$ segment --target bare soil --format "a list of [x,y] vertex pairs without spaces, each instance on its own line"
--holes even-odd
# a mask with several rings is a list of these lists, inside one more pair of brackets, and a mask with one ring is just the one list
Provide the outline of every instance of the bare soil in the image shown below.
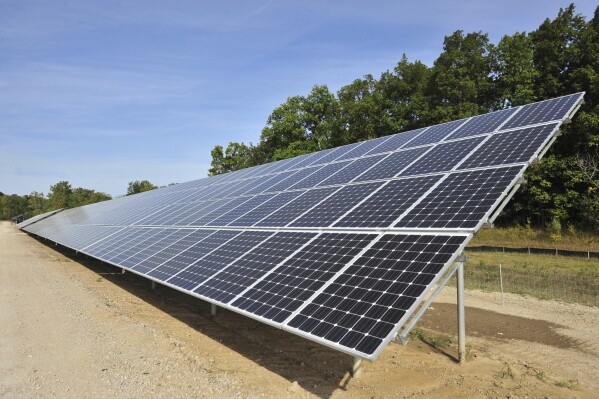
[[57,247],[48,246],[15,229],[8,222],[0,225],[0,398],[205,398],[279,398],[283,397],[360,398],[441,398],[456,397],[491,398],[599,398],[599,308],[539,300],[516,295],[506,295],[502,306],[498,293],[466,292],[469,356],[464,365],[455,362],[455,292],[452,288],[445,289],[419,324],[420,333],[405,346],[392,342],[375,363],[366,363],[359,379],[349,376],[351,357],[220,308],[216,317],[210,316],[209,304],[162,286],[152,291],[148,280]]

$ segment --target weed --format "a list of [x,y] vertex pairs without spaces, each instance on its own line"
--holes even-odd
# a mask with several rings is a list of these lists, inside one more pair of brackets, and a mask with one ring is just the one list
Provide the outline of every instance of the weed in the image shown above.
[[424,330],[419,328],[416,328],[410,332],[410,337],[417,339],[433,348],[435,351],[440,352],[450,347],[455,340],[450,336],[429,331]]
[[556,381],[555,385],[560,387],[570,389],[568,390],[576,391],[580,390],[580,384],[578,380],[564,380],[560,381]]

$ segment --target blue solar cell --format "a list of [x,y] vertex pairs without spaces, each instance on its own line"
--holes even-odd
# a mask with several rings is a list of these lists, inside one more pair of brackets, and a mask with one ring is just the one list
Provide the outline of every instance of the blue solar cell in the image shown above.
[[387,184],[374,195],[365,200],[358,206],[334,224],[334,227],[346,227],[363,228],[374,227],[379,228],[388,227],[419,198],[435,184],[442,176],[433,176],[398,180],[392,181]]
[[[220,231],[187,251],[187,258],[184,253],[181,254],[183,267],[175,273],[168,273],[167,282],[187,290],[192,290],[219,271],[223,270],[239,258],[254,248],[273,234],[273,232],[259,231],[245,231],[237,235],[233,238],[225,242],[220,236],[226,231]],[[172,264],[175,260],[168,262]],[[218,248],[218,252],[214,250]]]
[[221,216],[206,224],[209,226],[226,226],[233,221],[266,202],[267,201],[272,198],[276,194],[266,194],[264,195],[259,195],[243,201],[240,205],[235,207]]
[[395,151],[399,149],[408,145],[412,140],[420,135],[427,128],[424,128],[396,134],[389,137],[389,140],[385,141],[385,142],[369,151],[366,155],[370,155],[375,154]]
[[245,292],[232,302],[233,306],[259,316],[278,322],[282,322],[288,317],[339,271],[346,264],[366,246],[376,236],[372,234],[357,234],[323,233],[298,252],[294,256],[265,276],[254,286]]
[[373,157],[357,159],[333,175],[321,182],[318,186],[323,186],[348,183],[356,177],[366,171],[386,156],[384,155],[371,156]]
[[383,160],[374,167],[364,172],[354,179],[354,182],[363,181],[385,179],[395,177],[401,171],[425,153],[431,147],[423,147],[419,148],[396,152],[390,154]]
[[306,177],[289,188],[294,189],[309,188],[314,187],[318,184],[339,171],[343,168],[347,166],[351,161],[346,161],[342,162],[336,162],[331,164],[325,165],[315,172]]
[[516,163],[530,161],[533,156],[538,153],[542,146],[551,136],[558,124],[549,124],[536,127],[523,129],[504,133],[499,133],[492,136],[473,154],[460,165],[460,169],[482,167]]
[[151,265],[156,265],[145,273],[148,275],[163,281],[167,281],[207,254],[218,248],[233,238],[240,234],[240,231],[227,230],[221,231],[199,229],[190,234],[144,262],[147,269]]
[[317,233],[278,232],[234,262],[228,267],[217,273],[194,291],[199,294],[223,303],[228,303],[254,283],[281,263],[310,240],[315,237]]
[[492,210],[497,201],[503,196],[523,168],[519,166],[494,169],[488,169],[456,173],[452,173],[444,180],[430,193],[425,197],[397,223],[394,227],[421,228],[474,228],[484,222],[485,218]]
[[277,211],[290,202],[296,199],[304,193],[302,192],[288,192],[284,193],[281,193],[260,205],[257,206],[244,215],[228,224],[228,226],[252,226],[272,213]]
[[476,135],[483,134],[495,131],[498,128],[518,109],[516,108],[512,108],[510,109],[494,112],[474,117],[467,121],[463,126],[458,129],[448,137],[448,140],[456,139]]
[[569,112],[582,98],[582,93],[575,94],[544,101],[522,106],[518,113],[513,116],[502,128],[507,129],[551,121],[560,120],[567,116]]
[[438,142],[441,141],[448,136],[455,130],[463,124],[464,124],[465,120],[464,119],[437,125],[430,127],[413,140],[403,147],[405,148],[412,147]]
[[331,195],[341,188],[337,187],[333,187],[331,188],[313,189],[303,193],[301,196],[290,202],[277,211],[264,218],[255,225],[257,226],[285,226],[302,214]]
[[415,175],[439,172],[450,170],[459,163],[478,145],[482,142],[483,137],[477,137],[458,141],[440,144],[437,145],[425,154],[409,167],[400,173],[401,176]]
[[327,227],[331,225],[346,212],[373,192],[383,184],[381,183],[368,183],[364,184],[358,184],[344,187],[333,195],[301,216],[291,223],[290,226],[299,227]]
[[351,150],[336,159],[336,161],[340,161],[345,159],[358,158],[372,151],[376,153],[376,148],[380,145],[384,145],[385,142],[391,138],[387,136],[388,137],[383,137],[366,141],[360,143]]

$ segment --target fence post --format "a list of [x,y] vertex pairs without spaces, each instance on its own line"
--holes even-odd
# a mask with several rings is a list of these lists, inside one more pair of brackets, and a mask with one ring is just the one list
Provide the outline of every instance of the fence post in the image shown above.
[[504,305],[504,292],[503,287],[502,270],[502,266],[503,265],[499,264],[499,269],[500,283],[501,299],[501,303],[503,307]]

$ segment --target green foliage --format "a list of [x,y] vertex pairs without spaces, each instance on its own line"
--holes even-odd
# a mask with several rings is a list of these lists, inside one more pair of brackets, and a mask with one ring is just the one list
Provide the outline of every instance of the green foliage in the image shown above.
[[534,32],[505,35],[496,45],[490,42],[487,34],[480,32],[465,33],[459,29],[445,38],[442,51],[431,68],[418,61],[410,62],[405,54],[392,71],[384,71],[378,79],[369,74],[341,88],[335,95],[325,86],[314,86],[309,96],[293,96],[272,111],[256,145],[230,143],[226,150],[217,145],[212,152],[212,175],[223,173],[286,158],[456,119],[585,90],[585,103],[570,125],[562,125],[563,137],[558,139],[541,165],[529,169],[527,173],[528,185],[519,191],[497,223],[507,225],[547,226],[555,221],[564,226],[574,225],[593,231],[599,231],[599,171],[589,179],[588,172],[579,162],[584,155],[599,149],[599,6],[589,21],[577,13],[573,4],[559,11],[554,19],[547,18]]
[[48,200],[49,210],[55,210],[63,208],[68,208],[71,203],[71,198],[73,191],[71,186],[69,182],[65,181],[60,181],[50,187],[50,191],[48,196]]
[[156,189],[157,187],[147,180],[137,180],[128,183],[128,186],[126,195],[131,195],[140,193]]
[[222,146],[217,146],[211,151],[212,159],[212,166],[209,170],[209,175],[216,175],[245,168],[250,166],[251,159],[250,154],[251,148],[242,143],[230,142],[225,151]]

